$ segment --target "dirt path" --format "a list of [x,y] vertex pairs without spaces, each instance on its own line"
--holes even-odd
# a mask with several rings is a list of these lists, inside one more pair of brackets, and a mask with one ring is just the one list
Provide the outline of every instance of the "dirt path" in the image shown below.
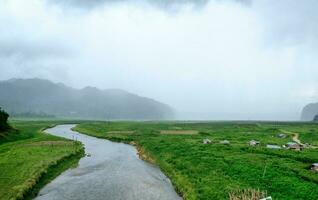
[[[280,131],[286,134],[292,134],[292,140],[296,143],[298,143],[300,145],[304,145],[299,138],[299,133],[287,131],[287,130],[280,129]],[[312,148],[318,148],[318,147],[310,145],[309,147]]]
[[292,136],[292,140],[296,143],[301,144],[299,145],[303,145],[304,144],[300,141],[299,137],[299,133],[289,131],[281,129],[280,130],[281,132],[287,134],[291,134]]
[[303,144],[299,139],[299,133],[294,133],[292,138],[294,142],[299,143],[297,144],[303,145]]

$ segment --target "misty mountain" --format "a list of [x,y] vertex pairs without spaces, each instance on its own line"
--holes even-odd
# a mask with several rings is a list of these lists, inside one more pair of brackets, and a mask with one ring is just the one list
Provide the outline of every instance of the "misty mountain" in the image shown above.
[[140,120],[163,119],[169,119],[173,118],[173,110],[169,106],[149,98],[141,97],[123,90],[113,89],[102,90],[92,87],[86,87],[82,89],[75,89],[60,83],[54,83],[48,80],[36,79],[11,79],[7,81],[0,81],[0,106],[1,106],[10,113],[26,113],[30,112],[35,113],[45,113],[50,115],[54,115],[58,117],[76,117],[83,118],[106,119],[129,119]]
[[314,117],[313,121],[318,122],[318,114]]
[[312,121],[318,113],[318,103],[312,103],[307,105],[303,108],[301,116],[301,120],[310,121]]

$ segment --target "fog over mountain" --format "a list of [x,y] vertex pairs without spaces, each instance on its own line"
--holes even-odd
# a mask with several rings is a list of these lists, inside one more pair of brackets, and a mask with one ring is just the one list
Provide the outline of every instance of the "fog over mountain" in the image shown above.
[[318,103],[312,103],[307,105],[306,105],[302,111],[301,119],[305,121],[311,121],[315,119],[316,122],[318,119]]
[[71,88],[60,83],[58,85],[47,80],[37,79],[12,79],[10,80],[0,82],[0,105],[11,114],[30,113],[38,114],[39,113],[45,113],[48,115],[54,115],[58,117],[70,117],[96,119],[111,119],[148,120],[173,119],[174,116],[173,109],[167,105],[148,98],[138,96],[122,90],[116,89],[100,90],[93,87],[88,87],[78,90]]
[[24,0],[0,0],[0,26],[4,31],[0,31],[0,80],[7,80],[13,78],[40,78],[62,83],[77,89],[89,86],[105,89],[117,88],[164,102],[177,110],[178,119],[255,119],[278,120],[299,120],[303,109],[307,104],[318,102],[318,11],[318,1],[314,0],[299,1],[293,0],[277,1],[273,0],[139,0]]
[[315,114],[314,121],[317,122],[318,122],[318,113],[316,116]]

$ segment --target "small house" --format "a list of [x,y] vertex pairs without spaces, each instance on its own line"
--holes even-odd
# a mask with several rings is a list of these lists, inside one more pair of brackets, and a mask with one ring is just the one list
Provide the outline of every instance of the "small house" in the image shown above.
[[290,149],[299,151],[303,149],[303,146],[297,143],[293,142],[288,142],[286,145],[287,148]]
[[281,146],[277,145],[273,145],[270,144],[266,145],[266,148],[271,149],[281,149]]
[[203,139],[203,144],[209,144],[213,142],[211,140],[206,138],[207,139]]
[[311,170],[317,172],[318,172],[318,163],[315,163],[311,165]]
[[251,140],[249,143],[250,146],[255,146],[260,145],[260,142],[255,140]]
[[231,143],[227,140],[224,140],[220,141],[220,144],[229,145]]
[[278,137],[281,138],[286,138],[287,137],[286,134],[282,133],[278,134]]

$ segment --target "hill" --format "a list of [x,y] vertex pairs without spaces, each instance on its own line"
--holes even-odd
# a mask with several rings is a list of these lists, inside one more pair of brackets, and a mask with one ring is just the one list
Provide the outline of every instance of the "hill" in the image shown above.
[[75,89],[60,83],[54,83],[50,81],[41,79],[10,79],[9,81],[0,81],[0,105],[10,113],[18,114],[19,113],[44,113],[58,117],[72,117],[98,119],[125,119],[136,120],[169,119],[173,118],[173,110],[167,105],[152,99],[138,96],[123,90],[114,89],[102,90],[92,87],[88,87],[81,89]]
[[312,121],[318,113],[318,103],[312,103],[307,105],[303,108],[301,116],[301,120],[308,121]]

